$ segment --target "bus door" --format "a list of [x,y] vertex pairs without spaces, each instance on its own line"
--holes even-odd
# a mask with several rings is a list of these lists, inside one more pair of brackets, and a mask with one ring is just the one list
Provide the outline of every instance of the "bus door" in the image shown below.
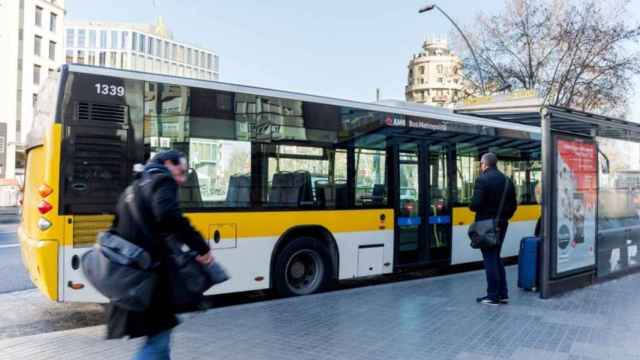
[[442,262],[448,263],[450,259],[451,219],[449,196],[448,154],[446,148],[431,146],[424,144],[411,144],[401,146],[397,148],[395,179],[393,183],[398,189],[394,191],[396,198],[396,264],[400,266],[427,264]]

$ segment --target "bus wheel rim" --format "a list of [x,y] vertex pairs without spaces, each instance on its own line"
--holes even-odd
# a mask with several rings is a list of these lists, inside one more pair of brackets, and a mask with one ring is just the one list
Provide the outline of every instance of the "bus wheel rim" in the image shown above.
[[290,291],[298,295],[304,295],[314,292],[319,287],[324,275],[324,264],[319,253],[313,250],[307,249],[296,251],[289,259],[285,269],[285,282]]

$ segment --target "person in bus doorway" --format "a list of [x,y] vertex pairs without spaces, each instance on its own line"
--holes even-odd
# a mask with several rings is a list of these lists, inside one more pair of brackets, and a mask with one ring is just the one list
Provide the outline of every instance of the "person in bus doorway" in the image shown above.
[[170,290],[167,284],[169,267],[166,260],[170,252],[168,242],[169,237],[179,240],[200,254],[196,259],[203,264],[211,264],[213,258],[208,244],[183,215],[178,205],[178,186],[186,181],[187,166],[185,157],[180,151],[170,150],[159,153],[149,160],[140,177],[134,184],[135,188],[133,199],[133,203],[137,210],[135,215],[129,207],[123,193],[117,203],[115,218],[112,227],[113,231],[149,252],[153,260],[159,263],[157,270],[158,279],[151,303],[145,311],[141,312],[130,311],[111,304],[108,309],[107,339],[127,337],[146,337],[146,340],[135,356],[137,360],[155,359],[170,360],[170,339],[171,331],[178,323],[173,306],[169,302]]
[[[498,245],[492,248],[481,248],[487,281],[487,296],[477,298],[477,303],[495,305],[508,303],[508,290],[505,269],[501,257],[501,250],[506,234],[509,220],[516,211],[517,205],[515,187],[510,179],[497,169],[498,160],[495,154],[489,152],[483,155],[480,162],[481,172],[480,176],[476,179],[470,209],[475,213],[475,221],[491,219],[497,219],[497,225],[500,241]],[[505,192],[505,198],[502,211],[498,214],[503,192]]]

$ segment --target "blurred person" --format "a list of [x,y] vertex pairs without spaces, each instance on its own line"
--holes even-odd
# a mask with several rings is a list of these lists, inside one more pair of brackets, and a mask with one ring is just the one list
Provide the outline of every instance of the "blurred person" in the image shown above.
[[[133,183],[133,199],[128,199],[124,192],[118,201],[112,231],[149,252],[153,261],[159,264],[157,268],[158,279],[151,303],[148,308],[141,312],[131,311],[112,304],[108,308],[107,339],[121,338],[127,336],[131,338],[146,337],[145,341],[135,356],[135,360],[169,360],[171,332],[178,323],[174,308],[169,301],[171,289],[168,284],[168,272],[170,268],[167,259],[171,251],[168,242],[169,237],[177,239],[199,254],[196,260],[205,265],[213,263],[213,257],[207,243],[183,215],[178,205],[178,187],[186,181],[187,164],[184,154],[175,150],[168,150],[157,154],[149,160],[141,173],[140,178]],[[138,214],[134,216],[128,202],[132,200]]]

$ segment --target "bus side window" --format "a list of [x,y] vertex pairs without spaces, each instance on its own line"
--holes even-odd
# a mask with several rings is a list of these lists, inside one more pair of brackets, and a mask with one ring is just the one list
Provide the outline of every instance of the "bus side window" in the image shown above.
[[386,206],[388,203],[388,191],[386,181],[386,151],[380,150],[356,149],[355,156],[356,177],[355,202],[356,207],[375,207]]

